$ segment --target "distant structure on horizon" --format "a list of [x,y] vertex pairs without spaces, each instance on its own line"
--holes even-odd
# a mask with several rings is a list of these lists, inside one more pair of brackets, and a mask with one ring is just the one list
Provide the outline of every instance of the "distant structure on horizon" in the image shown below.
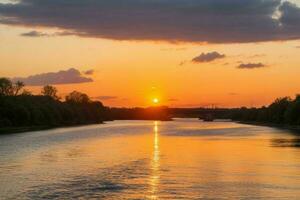
[[214,121],[214,117],[213,116],[211,113],[208,113],[200,117],[199,118],[199,119],[204,121],[205,122],[210,122]]

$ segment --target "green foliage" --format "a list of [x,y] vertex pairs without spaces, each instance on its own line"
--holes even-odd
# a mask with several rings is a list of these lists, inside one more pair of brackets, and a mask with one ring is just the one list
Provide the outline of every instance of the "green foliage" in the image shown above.
[[19,95],[17,96],[4,96],[0,97],[0,127],[13,126],[13,127],[28,126],[52,126],[73,125],[95,123],[99,123],[106,119],[105,115],[105,107],[101,103],[95,102],[90,102],[86,104],[71,104],[67,102],[62,102],[54,99],[48,96]]
[[272,104],[267,107],[263,107],[258,109],[254,108],[248,109],[250,108],[247,108],[235,109],[231,111],[231,119],[235,120],[255,122],[270,123],[276,124],[293,125],[300,125],[300,95],[297,95],[295,99],[292,99],[288,97],[280,98],[276,99]]
[[56,88],[52,86],[45,86],[42,90],[42,95],[33,95],[25,89],[21,94],[24,84],[20,82],[14,84],[8,79],[4,78],[0,78],[0,128],[7,127],[17,127],[44,126],[51,127],[69,125],[89,124],[94,123],[100,123],[107,119],[107,114],[106,109],[101,102],[94,102],[85,94],[78,92],[73,92],[67,96],[67,101],[63,102],[59,101]]

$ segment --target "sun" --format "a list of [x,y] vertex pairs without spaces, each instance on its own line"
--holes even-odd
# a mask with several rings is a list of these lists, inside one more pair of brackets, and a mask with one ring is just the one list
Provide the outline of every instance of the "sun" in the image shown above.
[[153,98],[152,101],[154,104],[158,104],[159,103],[159,99],[157,98]]

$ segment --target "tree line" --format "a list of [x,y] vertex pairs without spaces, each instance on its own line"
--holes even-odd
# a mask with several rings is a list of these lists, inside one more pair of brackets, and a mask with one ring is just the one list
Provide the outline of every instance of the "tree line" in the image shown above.
[[276,99],[271,105],[258,108],[248,108],[244,107],[240,108],[228,109],[182,108],[153,107],[147,108],[113,108],[105,107],[100,101],[94,101],[87,95],[78,91],[74,91],[69,94],[62,100],[58,95],[58,91],[54,86],[48,85],[43,87],[39,95],[34,95],[23,87],[26,86],[21,82],[13,82],[6,78],[0,78],[0,133],[2,128],[17,127],[52,127],[78,125],[97,123],[110,120],[171,120],[172,117],[200,117],[208,113],[213,115],[215,118],[230,119],[237,121],[268,123],[283,125],[300,125],[300,95],[297,95],[294,99],[287,97]]
[[276,99],[273,103],[268,106],[264,106],[260,108],[248,108],[244,107],[237,109],[232,109],[229,114],[230,118],[233,120],[253,122],[268,123],[282,125],[300,126],[300,95],[295,95],[297,96],[293,99],[289,97],[285,97]]
[[170,108],[168,109],[170,116],[180,118],[183,117],[189,117],[194,118],[196,117],[201,119],[209,114],[213,116],[214,119],[230,119],[234,121],[262,123],[278,125],[300,126],[300,95],[296,95],[296,98],[285,97],[276,99],[275,101],[268,106],[264,106],[259,108],[249,108],[245,107],[237,108]]
[[[106,107],[99,101],[94,101],[87,95],[78,91],[74,91],[69,94],[63,99],[58,96],[58,91],[54,86],[48,85],[43,87],[39,95],[34,95],[29,91],[24,88],[26,86],[21,82],[17,82],[13,83],[10,79],[0,77],[0,132],[6,132],[7,129],[22,127],[42,127],[49,128],[53,127],[66,126],[90,124],[101,123],[105,121],[118,120],[170,120],[170,118],[165,107],[146,108],[112,108]],[[1,127],[5,130],[1,131]]]
[[100,123],[108,119],[107,109],[100,101],[92,101],[86,94],[76,91],[72,92],[66,96],[64,101],[57,95],[58,91],[54,86],[48,85],[43,87],[40,95],[34,95],[23,87],[26,86],[21,82],[14,83],[10,80],[6,78],[0,78],[0,127],[17,127],[40,126],[54,127],[61,126],[78,125],[83,124]]

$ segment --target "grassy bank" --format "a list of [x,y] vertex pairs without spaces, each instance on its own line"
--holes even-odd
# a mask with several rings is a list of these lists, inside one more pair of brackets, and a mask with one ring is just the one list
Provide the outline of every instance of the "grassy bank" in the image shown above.
[[[0,135],[9,134],[19,133],[35,131],[39,131],[52,129],[59,128],[78,127],[83,126],[97,124],[103,124],[106,122],[111,121],[115,121],[113,120],[109,120],[99,123],[76,124],[70,125],[50,126],[33,126],[15,127],[0,127]],[[167,118],[163,119],[124,119],[127,120],[137,120],[154,121],[171,121],[174,119],[170,118]]]
[[300,126],[294,125],[279,124],[273,123],[256,122],[248,121],[236,121],[237,123],[253,125],[261,126],[265,126],[270,127],[283,129],[290,130],[296,132],[300,134]]
[[102,123],[92,123],[72,125],[68,125],[50,126],[33,126],[15,127],[6,127],[0,128],[0,135],[9,134],[19,133],[35,131],[49,130],[51,129],[60,128],[77,127],[90,125],[97,124],[102,124],[105,122],[100,122]]
[[33,131],[47,130],[50,129],[55,128],[57,127],[43,126],[32,126],[28,127],[8,127],[0,128],[0,134],[8,134],[19,133]]

